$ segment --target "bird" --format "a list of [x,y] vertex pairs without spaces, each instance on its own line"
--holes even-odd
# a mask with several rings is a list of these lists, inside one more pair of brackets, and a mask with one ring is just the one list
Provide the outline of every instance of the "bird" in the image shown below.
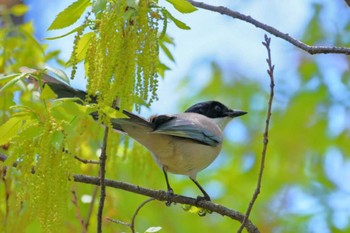
[[[173,196],[174,192],[170,185],[167,172],[177,174],[186,175],[192,180],[202,193],[204,197],[197,197],[198,201],[202,199],[208,201],[212,200],[208,194],[196,179],[197,173],[209,166],[219,154],[221,150],[224,137],[223,131],[227,124],[234,118],[247,114],[245,111],[230,109],[223,104],[214,100],[197,103],[188,108],[184,113],[156,115],[146,119],[125,110],[122,112],[129,118],[115,118],[110,120],[114,129],[125,133],[148,149],[156,162],[161,168],[164,174],[166,182],[168,194]],[[167,202],[168,206],[172,202]]]
[[[175,194],[170,185],[167,172],[175,174],[186,175],[192,180],[202,193],[203,197],[198,196],[196,200],[203,200],[209,201],[212,199],[196,179],[198,173],[210,165],[217,157],[221,150],[224,137],[223,131],[228,123],[234,118],[247,114],[246,111],[231,109],[218,101],[212,100],[194,104],[182,113],[174,114],[164,114],[151,116],[148,120],[144,118],[126,110],[122,110],[126,118],[111,118],[111,124],[114,130],[126,134],[145,147],[150,151],[154,159],[164,173],[167,189],[167,193],[170,197]],[[85,100],[88,94],[84,91],[76,89],[48,75],[44,74],[42,78],[43,85],[48,85],[56,94],[58,98],[78,98]],[[94,119],[99,119],[98,113],[95,112],[91,114]],[[90,101],[97,102],[96,96],[89,96]],[[36,79],[30,78],[31,83]],[[168,200],[167,205],[172,203]],[[118,110],[120,108],[114,107]]]

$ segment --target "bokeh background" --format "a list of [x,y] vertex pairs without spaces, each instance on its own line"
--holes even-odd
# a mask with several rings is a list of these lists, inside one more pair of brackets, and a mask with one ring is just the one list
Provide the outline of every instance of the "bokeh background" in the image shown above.
[[[349,58],[344,55],[310,55],[283,40],[270,35],[272,39],[271,45],[272,59],[275,69],[275,89],[269,142],[261,193],[252,211],[251,219],[262,232],[350,232],[350,145],[350,97]],[[261,155],[263,135],[270,84],[266,64],[267,52],[262,43],[265,32],[245,22],[201,9],[191,14],[179,14],[173,7],[162,0],[158,4],[167,7],[172,14],[190,26],[192,30],[181,30],[173,24],[168,24],[168,34],[174,39],[175,45],[170,48],[176,62],[171,61],[162,53],[161,60],[171,68],[159,82],[159,101],[141,110],[141,115],[147,117],[153,114],[178,112],[199,101],[216,99],[231,107],[248,111],[247,115],[230,123],[225,132],[226,138],[221,155],[212,165],[198,175],[198,180],[212,197],[213,201],[244,213],[256,187]],[[350,7],[343,1],[310,0],[280,1],[274,0],[250,1],[222,1],[213,2],[250,16],[310,45],[350,46]],[[137,219],[136,231],[143,232],[150,226],[162,226],[161,232],[235,232],[240,225],[227,218],[214,214],[202,217],[184,211],[178,204],[169,208],[163,203],[153,202],[142,209]],[[150,155],[135,143],[136,148],[126,156],[109,155],[107,178],[128,182],[153,189],[165,189],[163,174],[153,161]],[[48,46],[47,51],[60,50],[60,58],[67,62],[71,54],[74,35],[56,40],[45,40],[44,38],[60,35],[66,31],[46,31],[57,14],[69,5],[71,1],[48,2],[44,0],[25,0],[30,9],[23,20],[33,22],[37,39]],[[127,222],[131,219],[132,214],[145,197],[118,190],[107,189],[105,216]],[[187,177],[170,175],[171,182],[176,193],[192,196],[198,196],[197,189]],[[94,187],[75,183],[82,215],[87,215]],[[73,208],[70,204],[70,211],[66,221],[66,232],[80,232]],[[77,78],[70,82],[73,87],[85,89],[84,71],[82,65],[78,70]],[[128,227],[105,221],[105,232],[129,232]],[[38,232],[39,224],[35,220],[22,232]],[[63,69],[69,74],[70,70],[53,61],[48,65]],[[88,174],[93,170],[92,165],[82,165],[81,169]],[[95,232],[96,219],[92,216],[89,231]]]

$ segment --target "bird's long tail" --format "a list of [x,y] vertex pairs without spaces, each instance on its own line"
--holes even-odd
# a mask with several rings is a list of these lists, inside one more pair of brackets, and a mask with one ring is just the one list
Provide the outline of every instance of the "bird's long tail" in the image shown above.
[[[97,103],[97,96],[88,96],[88,93],[82,90],[76,89],[65,83],[51,76],[46,74],[41,74],[41,81],[43,85],[48,85],[51,89],[57,96],[58,99],[63,98],[78,98],[84,101],[88,99],[90,103]],[[151,127],[152,125],[151,123],[143,118],[136,115],[128,111],[124,110],[123,109],[123,113],[129,118],[115,118],[110,120],[114,129],[118,131],[124,132],[122,125],[127,124],[137,124],[142,126]],[[26,68],[21,68],[21,72],[32,73],[38,72],[37,70]],[[33,77],[29,76],[28,79],[29,82],[38,85],[38,81]],[[98,112],[94,112],[90,114],[96,121],[99,117]],[[119,107],[114,108],[119,111]]]

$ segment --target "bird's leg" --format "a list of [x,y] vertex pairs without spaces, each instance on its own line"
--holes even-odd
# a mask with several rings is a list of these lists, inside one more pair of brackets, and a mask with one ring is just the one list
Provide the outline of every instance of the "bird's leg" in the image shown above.
[[202,192],[204,196],[202,197],[198,196],[197,198],[197,202],[198,201],[202,200],[211,201],[211,199],[209,195],[207,193],[201,186],[194,178],[190,177],[190,178],[196,185],[201,191]]
[[166,203],[167,206],[170,206],[172,202],[170,199],[171,199],[171,198],[174,194],[173,190],[170,185],[169,182],[167,173],[164,166],[162,168],[166,181],[167,187],[167,191],[168,201]]

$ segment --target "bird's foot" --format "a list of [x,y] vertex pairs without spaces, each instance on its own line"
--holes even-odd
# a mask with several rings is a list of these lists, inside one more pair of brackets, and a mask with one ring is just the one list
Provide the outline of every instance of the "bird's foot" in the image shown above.
[[196,204],[197,206],[198,202],[205,201],[211,201],[210,197],[208,196],[197,196],[195,204]]
[[[195,204],[196,203],[197,206],[199,202],[204,201],[211,201],[210,197],[208,196],[197,196],[196,200]],[[200,209],[197,214],[201,217],[207,216],[206,215],[207,213],[211,214],[212,212],[212,211],[205,209],[200,208]]]
[[166,206],[169,206],[167,207],[171,206],[173,197],[174,197],[174,194],[173,189],[170,188],[170,190],[169,188],[166,194],[167,194],[167,199]]

